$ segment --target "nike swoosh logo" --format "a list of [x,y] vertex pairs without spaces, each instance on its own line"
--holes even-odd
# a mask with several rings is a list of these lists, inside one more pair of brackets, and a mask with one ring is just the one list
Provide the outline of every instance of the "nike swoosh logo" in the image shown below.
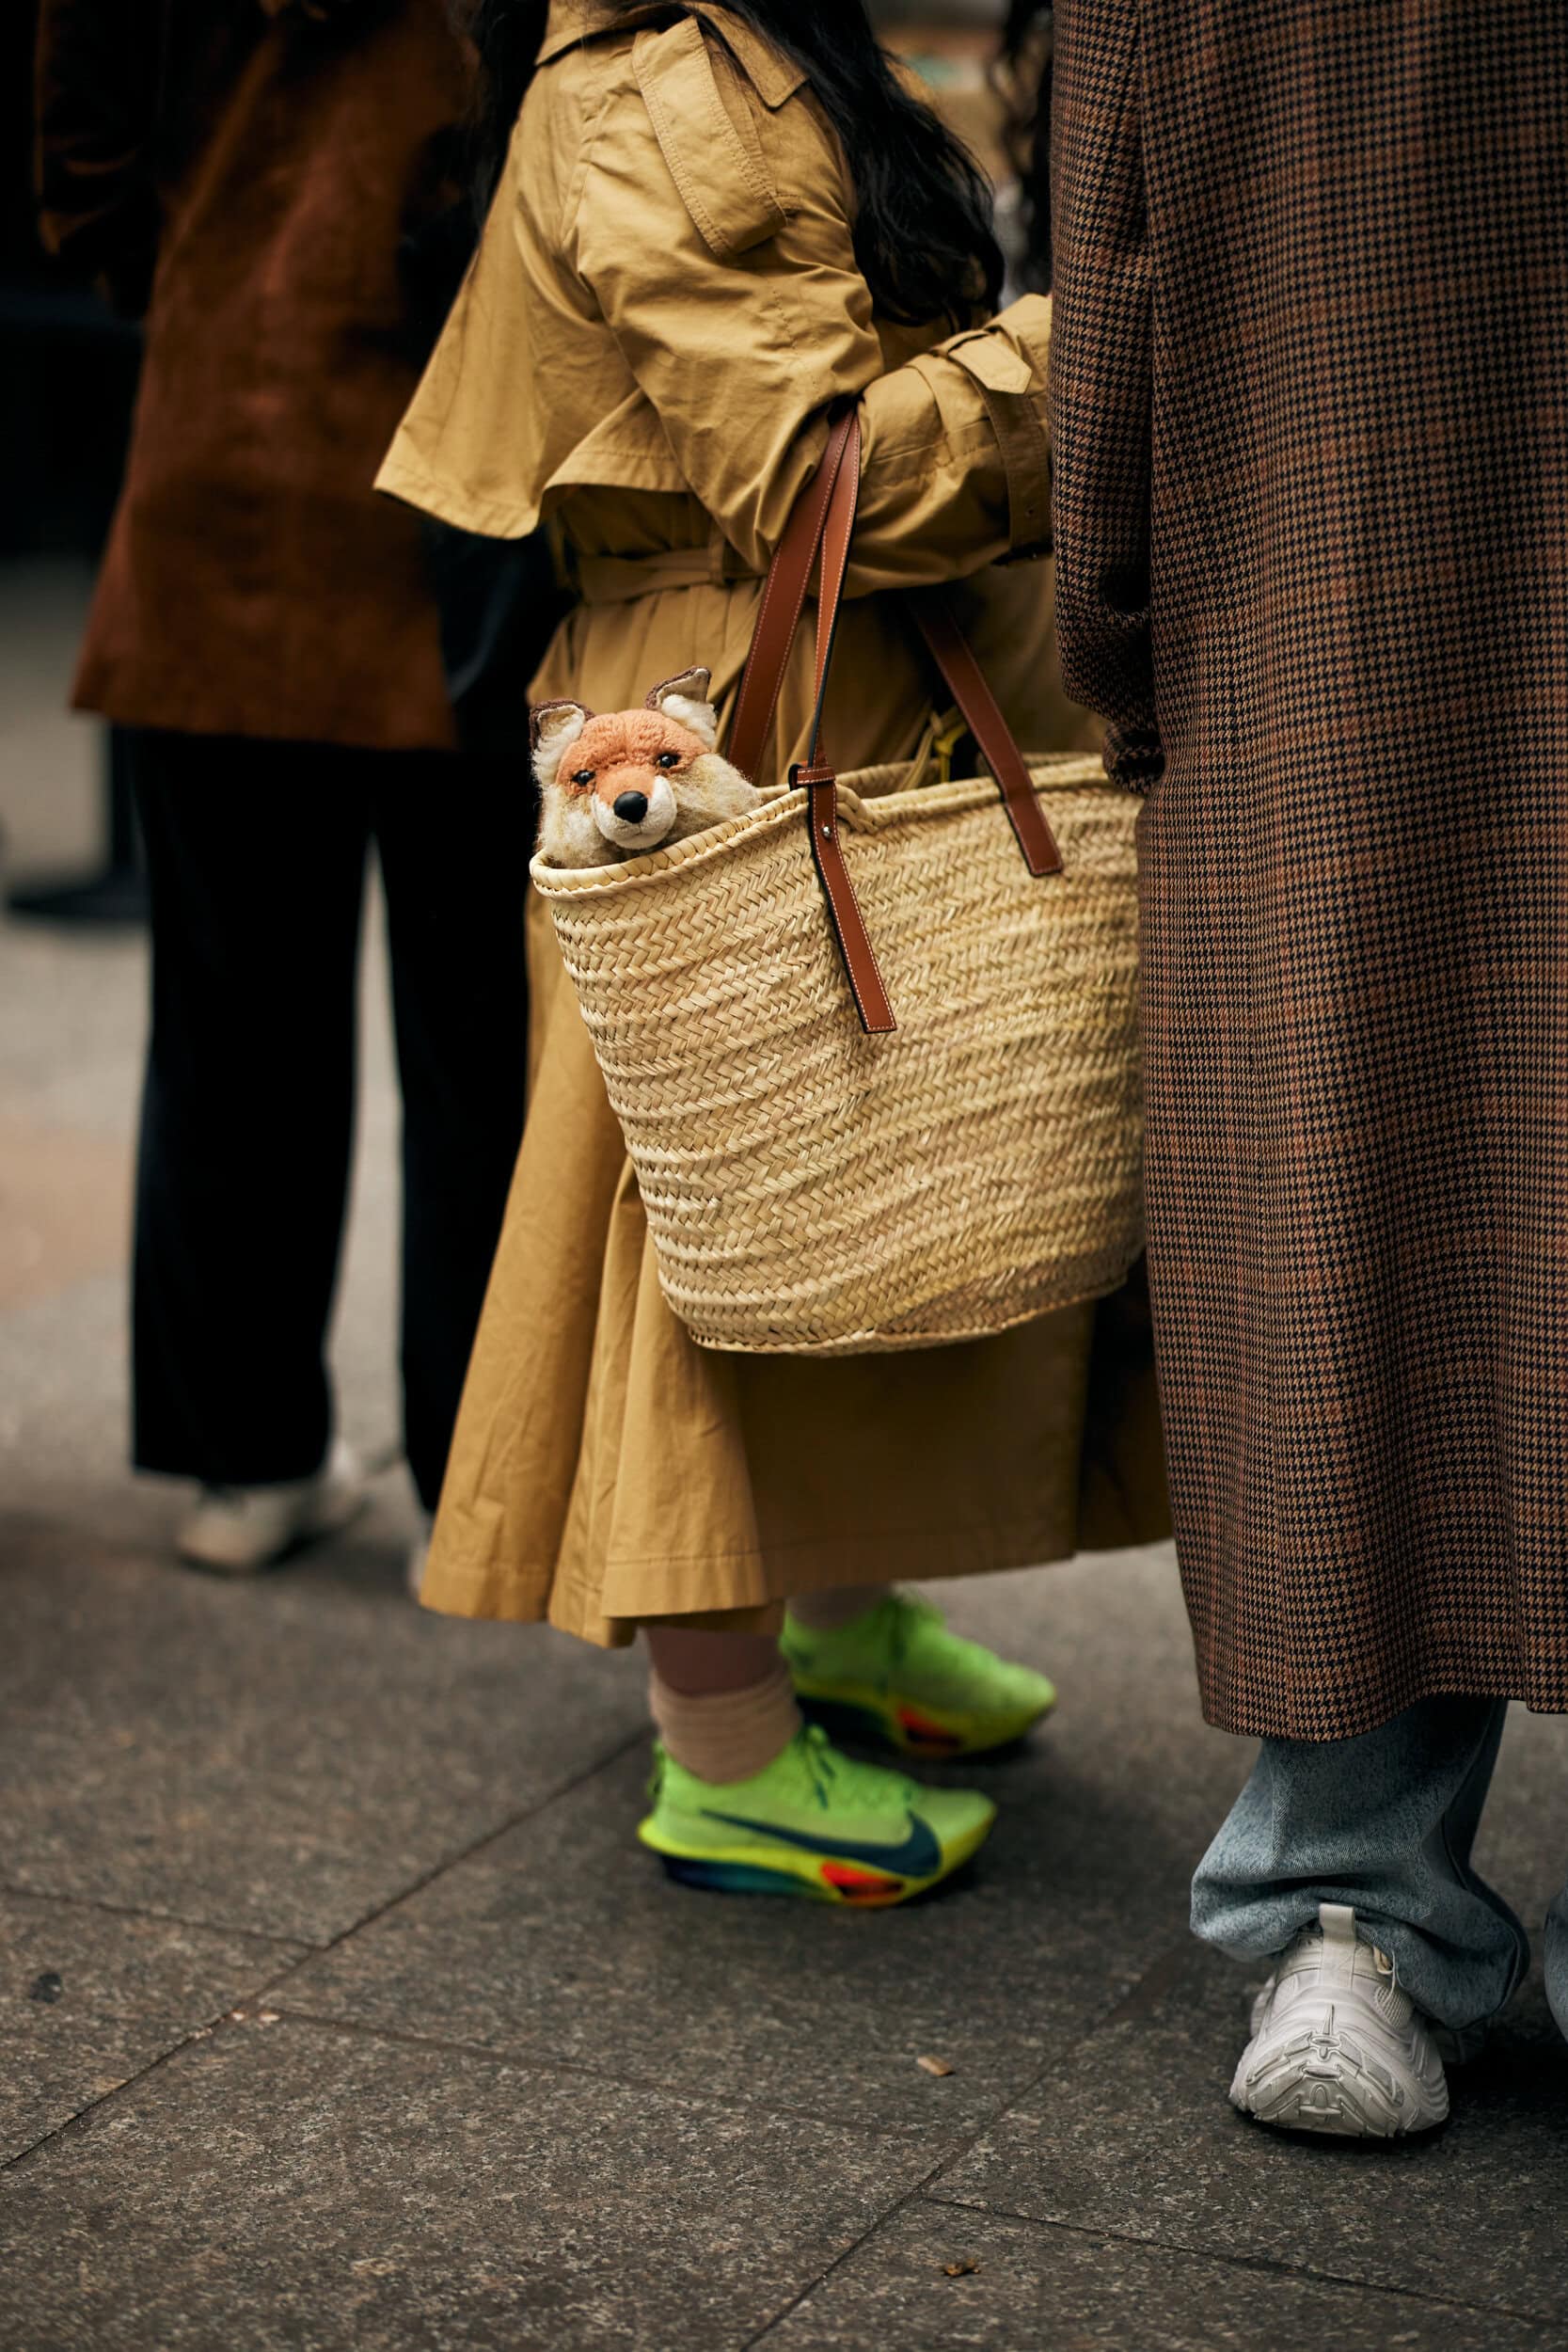
[[841,1858],[858,1862],[899,1875],[917,1878],[934,1875],[942,1864],[942,1851],[936,1836],[927,1825],[911,1819],[909,1836],[899,1844],[873,1844],[852,1841],[821,1839],[746,1818],[704,1809],[705,1818],[825,1858]]

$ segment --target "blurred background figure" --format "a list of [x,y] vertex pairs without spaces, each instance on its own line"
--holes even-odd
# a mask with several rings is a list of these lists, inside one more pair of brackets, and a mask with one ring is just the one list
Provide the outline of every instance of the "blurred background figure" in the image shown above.
[[999,175],[998,224],[1018,284],[1030,291],[1050,292],[1052,282],[1050,204],[1050,135],[1052,72],[1053,56],[1053,10],[1037,0],[1009,0],[993,82],[1006,113],[1006,171]]
[[522,1121],[526,1010],[521,917],[531,825],[520,764],[460,748],[420,527],[370,488],[450,289],[468,57],[434,0],[44,0],[38,42],[39,164],[45,243],[146,327],[127,468],[82,652],[74,700],[124,728],[152,897],[153,994],[136,1197],[134,1326],[135,1463],[201,1488],[178,1544],[193,1563],[235,1573],[260,1567],[354,1513],[360,1468],[334,1435],[325,1344],[341,1239],[354,1123],[356,976],[368,850],[375,844],[385,890],[404,1119],[403,1367],[406,1453],[422,1510],[432,1511]]

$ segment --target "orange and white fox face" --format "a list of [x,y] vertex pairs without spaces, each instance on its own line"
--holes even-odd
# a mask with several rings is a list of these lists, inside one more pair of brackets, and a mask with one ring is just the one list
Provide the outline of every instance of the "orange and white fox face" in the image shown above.
[[751,783],[716,752],[717,721],[707,696],[709,672],[696,668],[653,690],[642,708],[595,715],[578,704],[562,701],[537,706],[532,713],[533,764],[541,793],[540,850],[549,864],[567,867],[611,863],[689,836],[752,805],[759,797]]

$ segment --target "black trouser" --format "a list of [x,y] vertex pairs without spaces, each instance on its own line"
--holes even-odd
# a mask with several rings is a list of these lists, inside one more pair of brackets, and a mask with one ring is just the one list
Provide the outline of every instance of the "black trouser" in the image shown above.
[[324,1349],[339,1260],[352,1150],[356,1087],[356,984],[367,847],[375,840],[384,881],[404,1119],[403,1359],[406,1454],[422,1502],[434,1508],[521,1130],[527,1059],[523,902],[531,823],[520,769],[451,756],[139,732],[131,746],[153,908],[152,1012],[137,1182],[135,1286],[135,1463],[220,1485],[258,1485],[307,1477],[324,1461],[333,1420]]

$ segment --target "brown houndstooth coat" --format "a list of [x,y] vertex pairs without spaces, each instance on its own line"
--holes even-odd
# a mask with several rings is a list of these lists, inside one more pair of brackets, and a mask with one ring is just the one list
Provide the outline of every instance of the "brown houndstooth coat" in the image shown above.
[[1180,1552],[1208,1716],[1232,1731],[1321,1740],[1364,1732],[1430,1692],[1498,1693],[1568,1710],[1568,8],[1547,0],[1056,0],[1053,397],[1059,634],[1069,689],[1108,717],[1111,772],[1149,796],[1141,817],[1151,1265]]

